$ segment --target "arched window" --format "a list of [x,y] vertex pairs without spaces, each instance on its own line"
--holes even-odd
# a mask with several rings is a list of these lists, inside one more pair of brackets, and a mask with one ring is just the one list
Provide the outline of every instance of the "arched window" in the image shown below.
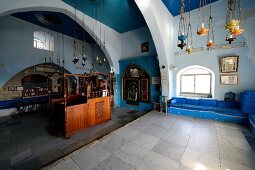
[[52,36],[45,32],[41,31],[37,31],[35,32],[34,33],[34,48],[41,49],[49,51],[54,51],[54,40],[53,36]]
[[177,86],[179,91],[177,93],[180,95],[178,96],[193,97],[211,98],[213,97],[214,85],[214,73],[210,70],[204,67],[198,66],[190,66],[180,71],[177,75],[177,79],[178,83]]

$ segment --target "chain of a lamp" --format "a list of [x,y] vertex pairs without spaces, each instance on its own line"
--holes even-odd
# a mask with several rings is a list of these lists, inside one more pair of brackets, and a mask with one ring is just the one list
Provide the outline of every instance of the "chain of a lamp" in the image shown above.
[[212,15],[211,4],[210,6],[210,13],[208,25],[209,26],[208,39],[207,37],[209,43],[210,37],[210,31],[212,33],[211,37],[212,35],[212,40],[214,44],[214,36],[213,21]]
[[73,58],[76,59],[77,57],[77,30],[76,26],[77,22],[76,24],[77,20],[77,15],[76,11],[77,13],[76,9],[77,5],[77,0],[75,0],[75,9],[74,7],[75,17],[74,29],[74,33],[73,48]]
[[[191,12],[190,5],[190,0],[189,1],[189,16],[188,31],[188,35],[187,33],[188,37],[187,42],[187,47],[190,45],[191,47],[192,49],[193,41],[192,34],[191,19],[190,10]],[[190,43],[189,45],[189,41]]]

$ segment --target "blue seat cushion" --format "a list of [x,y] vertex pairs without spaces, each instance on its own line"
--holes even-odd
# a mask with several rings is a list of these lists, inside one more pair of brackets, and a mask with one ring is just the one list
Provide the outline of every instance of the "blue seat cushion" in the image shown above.
[[239,108],[240,107],[240,103],[235,101],[218,101],[217,106],[220,107],[235,108]]
[[176,103],[185,104],[187,103],[187,99],[185,98],[178,97],[174,97],[171,99],[176,100]]
[[170,106],[182,109],[185,109],[199,111],[209,111],[221,114],[235,116],[240,116],[242,117],[246,115],[247,114],[242,113],[240,110],[229,108],[225,108],[214,106],[205,106],[197,105],[185,104],[175,103]]
[[200,105],[205,106],[217,106],[217,100],[207,99],[199,99]]
[[195,105],[199,105],[200,103],[198,99],[187,99],[187,104]]

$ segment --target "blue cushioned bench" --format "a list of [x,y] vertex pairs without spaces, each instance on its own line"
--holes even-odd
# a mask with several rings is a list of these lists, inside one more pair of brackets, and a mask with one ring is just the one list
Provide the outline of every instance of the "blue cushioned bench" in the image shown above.
[[249,121],[250,127],[251,129],[253,134],[255,135],[255,114],[249,114],[248,119],[249,117]]
[[49,98],[48,96],[34,96],[36,97],[20,98],[12,100],[0,101],[0,110],[3,109],[16,108],[19,103],[21,102],[25,104],[38,103],[47,103]]
[[247,114],[243,113],[239,108],[239,102],[225,101],[220,101],[212,99],[193,99],[177,97],[174,97],[169,101],[168,106],[168,113],[175,114],[190,116],[198,118],[210,119],[222,121],[226,122],[230,122],[239,123],[243,124],[247,122]]

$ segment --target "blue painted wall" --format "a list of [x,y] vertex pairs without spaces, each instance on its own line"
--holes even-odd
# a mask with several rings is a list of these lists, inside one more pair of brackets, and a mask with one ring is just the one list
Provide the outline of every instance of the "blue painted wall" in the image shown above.
[[[154,77],[159,77],[160,75],[158,64],[157,56],[153,55],[155,56],[148,56],[140,57],[129,59],[119,61],[120,70],[120,74],[117,75],[118,93],[118,105],[120,106],[127,107],[131,109],[142,110],[151,110],[153,107],[153,103],[151,102],[158,101],[159,99],[159,92],[156,91],[156,85],[152,85],[151,78]],[[149,74],[150,78],[150,102],[141,102],[140,101],[139,106],[134,106],[126,105],[126,101],[124,100],[122,100],[122,78],[125,70],[129,64],[135,64],[139,66],[144,69]]]

